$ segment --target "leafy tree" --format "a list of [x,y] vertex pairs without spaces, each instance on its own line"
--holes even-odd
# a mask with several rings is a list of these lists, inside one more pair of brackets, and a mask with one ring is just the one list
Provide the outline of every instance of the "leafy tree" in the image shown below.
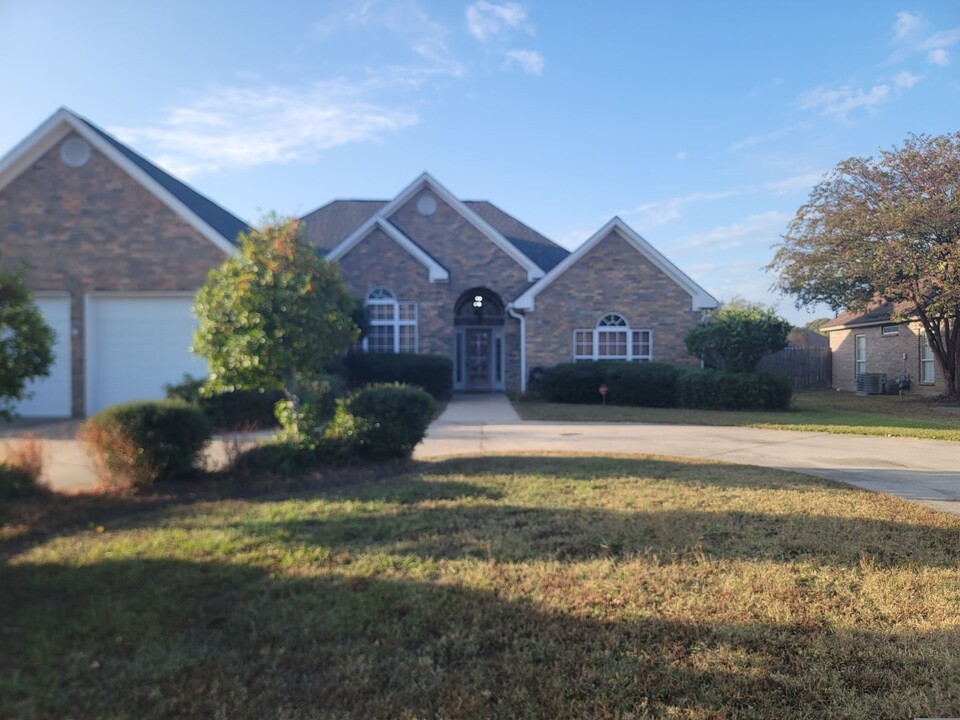
[[350,346],[360,334],[352,318],[357,303],[344,286],[337,267],[325,261],[301,239],[296,221],[267,217],[261,229],[240,236],[240,252],[209,273],[206,284],[198,293],[195,308],[199,321],[193,350],[209,360],[210,373],[207,388],[216,391],[282,389],[290,404],[278,414],[296,431],[299,403],[299,380],[313,376],[318,367]]
[[779,273],[778,288],[794,296],[798,307],[824,301],[835,311],[844,308],[858,312],[877,302],[891,302],[900,310],[894,321],[917,317],[924,328],[932,348],[945,373],[948,395],[957,396],[957,375],[960,364],[960,133],[938,136],[916,135],[876,158],[851,158],[838,164],[812,191],[807,203],[798,210],[769,268]]
[[48,376],[54,359],[52,348],[55,338],[53,330],[46,325],[25,284],[23,270],[0,270],[0,417],[11,419],[15,403],[28,397],[27,384],[32,379]]
[[684,341],[690,353],[702,357],[707,364],[733,372],[754,372],[761,358],[768,353],[778,351],[786,347],[788,335],[791,329],[790,323],[778,316],[772,308],[766,308],[761,304],[735,299],[714,312],[702,323],[690,330]]
[[832,318],[817,318],[808,322],[804,326],[805,329],[822,334],[824,334],[821,329],[823,325],[830,321]]

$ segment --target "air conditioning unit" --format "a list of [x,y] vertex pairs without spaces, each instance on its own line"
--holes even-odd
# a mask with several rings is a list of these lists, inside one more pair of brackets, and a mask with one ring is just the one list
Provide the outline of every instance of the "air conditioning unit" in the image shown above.
[[886,382],[886,373],[863,373],[856,376],[856,393],[862,395],[876,395],[884,393]]

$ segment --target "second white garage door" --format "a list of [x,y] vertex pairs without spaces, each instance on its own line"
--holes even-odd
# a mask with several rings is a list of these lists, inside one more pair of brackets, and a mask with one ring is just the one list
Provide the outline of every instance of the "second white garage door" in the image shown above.
[[87,415],[92,414],[105,407],[121,402],[164,398],[163,385],[179,382],[185,373],[202,378],[207,374],[206,362],[189,351],[196,322],[192,312],[193,297],[185,295],[166,296],[92,296],[87,298],[86,378]]

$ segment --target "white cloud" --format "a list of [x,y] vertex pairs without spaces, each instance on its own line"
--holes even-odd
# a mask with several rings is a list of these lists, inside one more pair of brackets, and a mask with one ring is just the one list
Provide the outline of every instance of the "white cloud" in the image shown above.
[[798,123],[766,133],[752,135],[742,139],[732,144],[729,149],[731,151],[737,151],[765,143],[782,137],[802,125]]
[[523,29],[529,33],[533,33],[532,27],[527,24],[527,10],[516,2],[507,2],[500,4],[493,3],[486,0],[479,0],[467,7],[466,12],[467,23],[469,32],[479,41],[484,42],[509,30]]
[[730,198],[764,194],[781,196],[807,192],[824,177],[821,172],[809,172],[780,180],[714,192],[698,192],[666,199],[644,203],[629,209],[621,210],[615,214],[625,218],[633,218],[633,222],[643,229],[669,224],[679,219],[687,206],[704,202],[712,202]]
[[752,215],[739,222],[715,227],[710,230],[681,237],[676,241],[676,247],[685,250],[708,248],[712,250],[721,250],[749,246],[757,246],[768,247],[776,241],[785,229],[792,217],[789,213],[770,211],[766,213]]
[[543,57],[539,52],[527,50],[513,50],[504,52],[504,69],[509,68],[515,65],[519,66],[526,74],[540,76],[544,70],[545,62]]
[[914,74],[908,71],[902,71],[893,76],[893,81],[896,88],[903,89],[911,89],[915,84],[921,80],[921,77]]
[[681,161],[686,159],[688,155],[687,152],[683,151],[678,151],[680,152],[676,152],[674,156],[676,160]]
[[185,177],[199,173],[283,163],[313,161],[322,150],[351,143],[373,141],[387,134],[419,122],[417,115],[380,106],[367,99],[362,88],[345,82],[333,81],[300,88],[277,86],[223,88],[189,106],[175,109],[157,126],[136,128],[110,128],[124,142],[148,144],[149,154],[171,172]]
[[921,16],[902,11],[897,13],[896,19],[893,26],[894,32],[893,42],[901,42],[911,37],[925,24]]
[[874,86],[867,90],[846,85],[832,89],[822,85],[807,92],[801,97],[799,105],[803,109],[819,110],[822,115],[834,118],[842,122],[848,122],[849,114],[854,111],[864,109],[868,111],[875,110],[877,106],[889,102],[892,98],[891,90],[889,85],[883,83]]
[[939,47],[928,52],[927,58],[930,63],[943,67],[950,65],[950,55],[947,50]]

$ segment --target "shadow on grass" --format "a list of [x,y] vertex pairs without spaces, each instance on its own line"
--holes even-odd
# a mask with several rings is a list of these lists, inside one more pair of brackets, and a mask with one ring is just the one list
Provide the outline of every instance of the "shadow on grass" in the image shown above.
[[603,620],[555,612],[524,598],[501,597],[497,592],[372,577],[290,577],[227,564],[132,560],[81,567],[54,565],[0,566],[0,716],[186,718],[339,717],[562,718],[682,715],[686,717],[900,717],[953,715],[960,709],[958,631],[895,629],[856,632],[819,624],[725,623],[706,618],[688,623],[648,616]]

